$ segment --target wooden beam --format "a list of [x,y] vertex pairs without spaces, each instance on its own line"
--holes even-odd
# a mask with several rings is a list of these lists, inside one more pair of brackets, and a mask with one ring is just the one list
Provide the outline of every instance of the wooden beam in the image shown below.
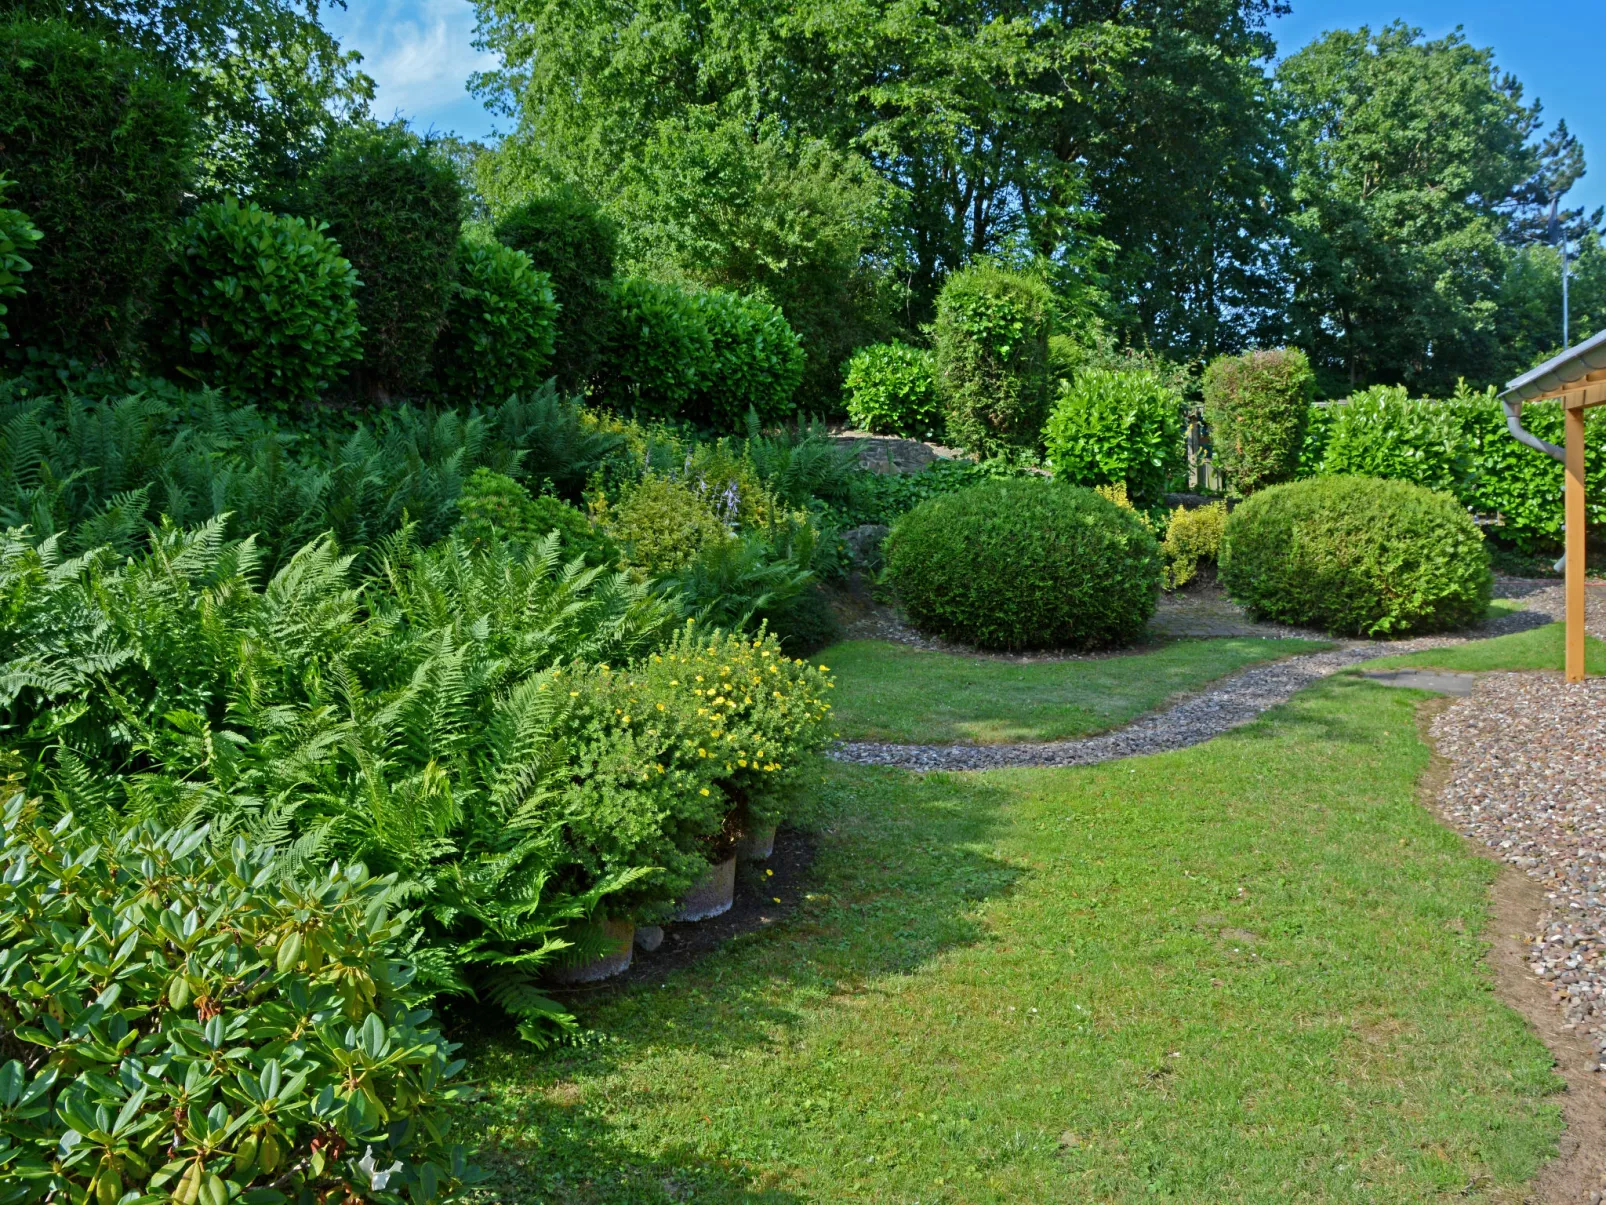
[[1566,560],[1565,583],[1566,638],[1565,669],[1567,682],[1581,682],[1585,676],[1585,592],[1586,570],[1585,457],[1585,415],[1582,406],[1565,410],[1565,518],[1566,522],[1565,539]]
[[1606,381],[1591,384],[1581,380],[1559,389],[1524,400],[1525,403],[1555,400],[1560,400],[1565,408],[1579,409],[1606,404]]

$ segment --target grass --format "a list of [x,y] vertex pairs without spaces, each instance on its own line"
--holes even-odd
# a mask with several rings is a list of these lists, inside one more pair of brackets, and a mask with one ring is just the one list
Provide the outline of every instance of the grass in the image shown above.
[[469,1043],[487,1095],[464,1125],[488,1144],[491,1200],[559,1205],[794,1205],[839,1202],[915,1205],[1184,1201],[1220,1203],[1514,1201],[1561,1133],[1549,1056],[1520,1019],[1493,997],[1481,936],[1493,867],[1436,822],[1415,795],[1428,755],[1415,729],[1417,693],[1344,677],[1320,683],[1251,725],[1193,749],[1079,769],[929,776],[835,764],[822,773],[815,886],[797,914],[652,985],[599,993],[582,1018],[599,1036],[580,1046],[538,1055],[495,1029]]
[[991,743],[1049,741],[1082,736],[1120,726],[1179,694],[1256,663],[1331,647],[1318,641],[1245,638],[1177,641],[1149,651],[1098,659],[1024,663],[927,651],[888,642],[863,640],[841,643],[820,656],[838,675],[832,704],[838,731],[844,739],[915,743]]
[[[1565,625],[1556,623],[1509,635],[1460,645],[1374,660],[1364,664],[1364,669],[1419,667],[1475,672],[1503,670],[1563,670]],[[1606,674],[1606,642],[1586,636],[1586,672],[1593,674]]]

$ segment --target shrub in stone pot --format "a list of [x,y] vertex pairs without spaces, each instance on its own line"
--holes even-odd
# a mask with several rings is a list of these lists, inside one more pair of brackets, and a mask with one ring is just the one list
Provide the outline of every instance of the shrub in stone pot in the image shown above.
[[557,984],[573,984],[595,982],[620,974],[631,966],[635,940],[635,923],[631,920],[600,917],[574,925],[565,936],[573,943],[567,958],[562,958],[547,971],[548,980]]

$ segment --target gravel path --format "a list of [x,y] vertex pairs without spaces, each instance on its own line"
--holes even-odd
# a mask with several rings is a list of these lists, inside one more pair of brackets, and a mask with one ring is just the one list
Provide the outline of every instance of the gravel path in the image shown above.
[[1430,728],[1439,752],[1452,762],[1451,776],[1440,797],[1447,820],[1540,883],[1553,906],[1542,931],[1526,936],[1529,968],[1549,985],[1568,1026],[1585,1030],[1597,1052],[1597,1064],[1606,1057],[1606,679],[1569,684],[1553,673],[1503,673],[1482,676],[1471,694],[1436,716]]

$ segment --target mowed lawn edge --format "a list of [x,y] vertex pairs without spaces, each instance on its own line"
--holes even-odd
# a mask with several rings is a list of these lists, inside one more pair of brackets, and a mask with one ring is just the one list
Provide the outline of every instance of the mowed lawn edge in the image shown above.
[[1522,1186],[1554,1151],[1561,1126],[1548,1054],[1518,1015],[1494,998],[1483,936],[1494,869],[1418,801],[1418,778],[1430,759],[1414,724],[1418,694],[1344,677],[1319,684],[1245,728],[1189,750],[1077,769],[918,775],[846,765],[826,766],[819,785],[816,884],[798,913],[656,983],[598,995],[583,1018],[605,1037],[543,1056],[498,1036],[472,1041],[473,1066],[488,1090],[471,1123],[488,1138],[498,1200],[550,1202],[1133,1202],[1164,1198],[1231,1202],[1521,1200]]
[[1086,736],[1116,728],[1168,702],[1253,665],[1333,647],[1323,641],[1247,638],[1176,641],[1119,655],[1070,660],[1024,661],[924,650],[883,640],[844,641],[819,655],[838,677],[832,701],[836,732],[842,739],[918,744],[985,744],[1052,741]]

